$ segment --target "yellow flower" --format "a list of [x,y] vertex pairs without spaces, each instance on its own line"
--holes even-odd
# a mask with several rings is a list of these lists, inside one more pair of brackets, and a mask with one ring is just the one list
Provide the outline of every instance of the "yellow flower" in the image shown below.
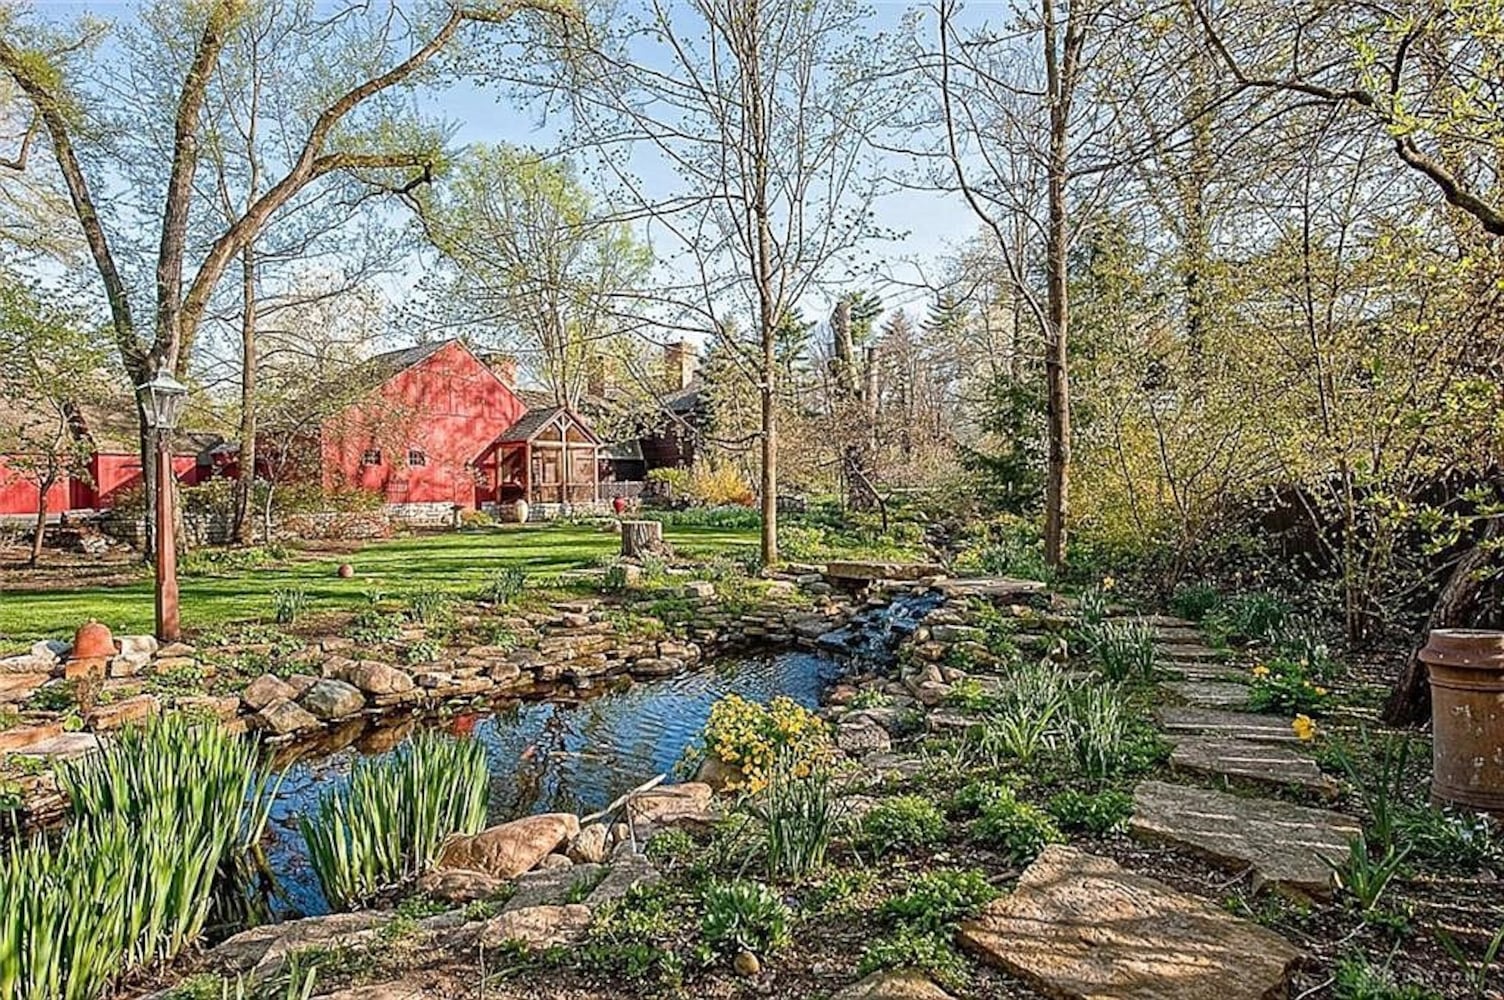
[[1312,719],[1306,715],[1299,713],[1292,722],[1292,729],[1299,740],[1307,742],[1313,739],[1316,734],[1316,725]]
[[1103,578],[1101,585],[1102,590],[1107,591],[1114,590],[1116,583],[1115,578],[1111,576],[1107,576]]
[[1270,669],[1264,665],[1260,664],[1254,666],[1252,669],[1253,676],[1257,678],[1264,678],[1270,675]]
[[1328,693],[1328,689],[1324,687],[1318,686],[1315,689],[1315,693],[1319,696],[1326,696]]

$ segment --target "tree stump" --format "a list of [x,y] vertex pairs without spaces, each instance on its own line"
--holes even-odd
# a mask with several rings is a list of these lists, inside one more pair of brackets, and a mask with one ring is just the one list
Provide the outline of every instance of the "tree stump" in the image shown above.
[[626,558],[641,558],[645,556],[663,556],[667,554],[667,549],[663,540],[662,523],[655,521],[621,521],[621,555]]

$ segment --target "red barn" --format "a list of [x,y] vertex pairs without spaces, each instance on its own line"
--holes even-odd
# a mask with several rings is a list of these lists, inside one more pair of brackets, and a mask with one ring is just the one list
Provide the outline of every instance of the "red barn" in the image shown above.
[[[47,492],[47,513],[58,514],[71,510],[103,510],[112,508],[121,495],[140,487],[142,482],[135,403],[131,397],[122,394],[119,398],[80,405],[74,431],[85,444],[89,457],[78,475],[64,477]],[[0,516],[36,517],[39,505],[38,488],[21,456],[0,454]],[[199,481],[200,460],[193,434],[180,435],[179,451],[173,458],[179,480],[189,486]],[[23,426],[29,415],[7,407],[0,414],[0,421],[14,421]]]
[[[525,496],[537,502],[591,503],[598,497],[596,466],[600,444],[581,419],[567,411],[550,410],[544,420],[521,399],[514,386],[514,369],[509,362],[485,363],[457,339],[382,354],[369,362],[377,383],[362,399],[323,421],[318,435],[324,488],[332,492],[354,489],[380,493],[395,514],[408,521],[438,523],[450,517],[455,509],[472,509]],[[548,449],[559,449],[563,462]],[[579,481],[587,469],[590,481]]]

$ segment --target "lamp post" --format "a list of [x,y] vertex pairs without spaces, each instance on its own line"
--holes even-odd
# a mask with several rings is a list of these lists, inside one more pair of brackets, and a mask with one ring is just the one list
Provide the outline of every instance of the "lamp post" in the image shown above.
[[181,415],[188,388],[160,368],[151,380],[136,389],[141,409],[156,451],[155,533],[156,545],[155,576],[155,617],[157,638],[165,642],[174,642],[180,638],[179,604],[172,495],[172,489],[175,478],[172,466],[171,437]]

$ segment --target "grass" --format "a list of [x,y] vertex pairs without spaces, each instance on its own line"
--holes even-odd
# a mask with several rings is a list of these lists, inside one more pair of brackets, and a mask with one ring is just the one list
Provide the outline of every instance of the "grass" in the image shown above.
[[[305,614],[364,606],[366,592],[375,588],[393,596],[426,590],[473,596],[501,571],[515,567],[535,578],[588,567],[619,550],[619,537],[590,525],[555,525],[508,525],[486,529],[374,541],[351,553],[297,555],[281,565],[217,570],[205,575],[183,576],[180,582],[184,626],[190,631],[245,620],[273,621],[277,610],[277,593],[297,590],[306,593]],[[106,623],[119,635],[150,631],[153,621],[152,586],[144,570],[140,579],[124,585],[60,590],[7,592],[0,582],[0,652],[41,639],[69,635],[90,617]],[[666,530],[665,537],[680,554],[700,558],[754,550],[757,540],[756,530],[676,525]],[[340,579],[335,570],[344,561],[357,569],[354,578]]]

